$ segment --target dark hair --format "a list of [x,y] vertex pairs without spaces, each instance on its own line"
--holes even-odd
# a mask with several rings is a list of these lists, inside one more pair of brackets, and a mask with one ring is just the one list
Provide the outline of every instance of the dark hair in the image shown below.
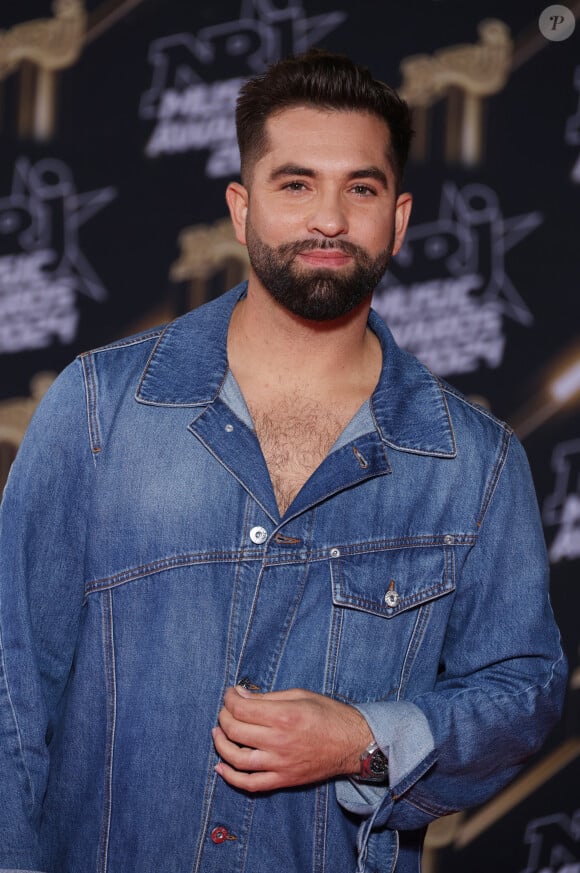
[[347,57],[313,48],[306,53],[282,60],[269,66],[265,72],[247,81],[241,88],[236,107],[236,127],[241,159],[242,180],[248,181],[251,165],[267,151],[266,123],[268,118],[290,107],[300,105],[315,106],[332,110],[351,110],[370,113],[382,119],[387,125],[390,132],[390,147],[388,156],[394,170],[399,191],[412,137],[411,114],[406,102],[389,86],[373,78],[368,69],[357,65]]

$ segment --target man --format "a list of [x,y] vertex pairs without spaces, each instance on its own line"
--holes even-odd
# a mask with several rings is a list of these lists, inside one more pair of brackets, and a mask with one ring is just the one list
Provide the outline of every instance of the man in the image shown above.
[[484,801],[504,785],[539,746],[560,712],[565,669],[547,594],[546,559],[530,476],[522,450],[508,427],[469,403],[399,348],[370,307],[372,291],[404,238],[412,202],[400,183],[411,134],[407,108],[394,92],[345,58],[314,52],[275,65],[242,88],[237,117],[243,180],[228,187],[227,198],[237,236],[251,254],[250,281],[168,326],[81,356],[55,383],[37,414],[13,468],[4,501],[0,577],[0,868],[62,873],[118,873],[416,871],[424,827],[438,816]]

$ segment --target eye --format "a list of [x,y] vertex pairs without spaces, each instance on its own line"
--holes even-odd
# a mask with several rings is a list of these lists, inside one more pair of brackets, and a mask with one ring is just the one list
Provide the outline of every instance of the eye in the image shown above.
[[304,182],[295,180],[287,183],[283,185],[283,190],[295,191],[298,192],[306,190],[306,186]]
[[376,192],[375,189],[365,184],[357,184],[351,187],[351,191],[358,196],[366,197],[371,196],[376,196]]

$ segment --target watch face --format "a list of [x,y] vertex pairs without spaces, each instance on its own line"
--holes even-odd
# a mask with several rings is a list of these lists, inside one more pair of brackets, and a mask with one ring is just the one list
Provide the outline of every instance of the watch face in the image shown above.
[[388,774],[388,759],[376,745],[372,744],[367,750],[366,754],[361,757],[361,770],[358,778],[362,781],[378,782],[382,782],[386,781]]
[[382,775],[386,772],[387,768],[387,760],[383,753],[379,749],[372,754],[370,762],[370,768],[372,773],[376,775]]
[[370,770],[373,775],[382,776],[388,771],[388,764],[387,759],[380,749],[378,749],[370,756]]

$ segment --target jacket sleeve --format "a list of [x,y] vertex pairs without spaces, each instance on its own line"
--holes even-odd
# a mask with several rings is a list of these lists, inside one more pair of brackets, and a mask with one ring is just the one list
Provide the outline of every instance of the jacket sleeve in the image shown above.
[[83,569],[90,477],[93,467],[87,432],[87,413],[80,362],[75,362],[56,380],[37,410],[11,470],[4,493],[0,517],[0,869],[42,870],[45,866],[38,835],[41,807],[48,775],[52,724],[71,669],[83,597]]
[[457,585],[435,688],[410,700],[359,705],[384,753],[389,757],[390,780],[388,789],[346,781],[337,782],[337,796],[341,805],[377,825],[385,824],[392,829],[414,829],[428,825],[434,818],[484,802],[515,777],[525,762],[537,751],[560,715],[566,680],[566,666],[549,600],[548,564],[540,518],[527,460],[519,442],[512,435],[506,459],[480,527],[478,538],[467,558]]

